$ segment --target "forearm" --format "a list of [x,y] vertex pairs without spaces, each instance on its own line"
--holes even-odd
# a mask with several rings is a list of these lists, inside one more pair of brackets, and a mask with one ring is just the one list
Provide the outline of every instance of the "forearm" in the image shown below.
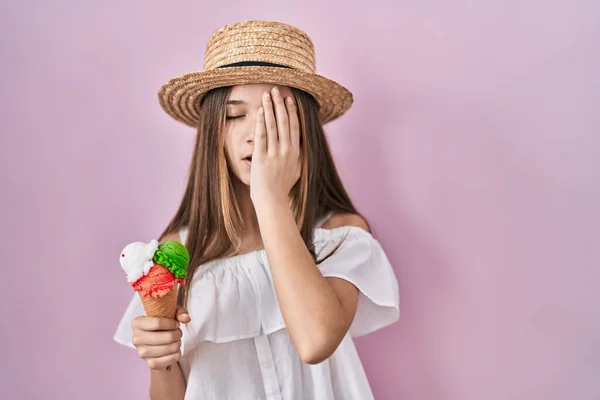
[[150,381],[150,400],[183,400],[185,395],[186,385],[184,377],[178,362],[172,366],[171,371],[159,370],[151,370]]
[[276,292],[283,318],[290,336],[302,358],[308,362],[318,362],[333,352],[345,334],[347,325],[342,304],[333,288],[323,276],[316,265],[301,236],[289,206],[275,202],[256,208],[261,234],[268,257]]

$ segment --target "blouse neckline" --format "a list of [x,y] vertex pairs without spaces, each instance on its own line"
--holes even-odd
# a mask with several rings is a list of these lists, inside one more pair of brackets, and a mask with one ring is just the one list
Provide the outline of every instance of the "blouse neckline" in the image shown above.
[[[332,235],[345,230],[349,230],[349,233],[353,231],[357,232],[357,233],[366,235],[372,239],[372,234],[361,227],[356,226],[352,225],[345,225],[334,228],[329,229],[317,227],[318,228],[314,228],[314,232],[313,236],[315,241],[319,239],[315,236],[326,234]],[[245,258],[248,258],[253,256],[257,257],[266,256],[266,248],[262,248],[222,258],[214,259],[202,265],[204,266],[215,263],[232,262]]]

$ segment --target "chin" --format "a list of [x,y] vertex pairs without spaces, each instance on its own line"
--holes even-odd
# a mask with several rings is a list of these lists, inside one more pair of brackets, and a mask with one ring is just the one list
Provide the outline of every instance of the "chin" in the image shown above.
[[241,174],[237,172],[234,175],[234,177],[237,182],[242,184],[246,186],[250,186],[250,175],[249,173],[245,174],[243,173]]

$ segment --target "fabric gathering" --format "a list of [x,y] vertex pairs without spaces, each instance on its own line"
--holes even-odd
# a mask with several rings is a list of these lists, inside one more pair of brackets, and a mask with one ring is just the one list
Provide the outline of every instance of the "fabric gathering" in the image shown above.
[[[394,323],[399,317],[399,297],[397,280],[384,251],[378,241],[369,233],[358,227],[342,227],[330,230],[317,227],[314,232],[315,248],[319,256],[328,254],[345,235],[345,240],[341,247],[318,267],[324,276],[342,278],[354,284],[360,291],[358,308],[350,330],[335,352],[327,361],[314,365],[304,364],[294,350],[281,316],[270,273],[266,252],[262,250],[214,261],[200,267],[192,285],[188,306],[192,321],[183,329],[181,366],[187,381],[188,393],[195,393],[186,399],[367,399],[373,396],[352,338],[367,334]],[[133,348],[131,341],[131,320],[145,313],[138,295],[134,295],[124,314],[113,339],[119,343]],[[186,237],[186,228],[179,231],[183,242]]]

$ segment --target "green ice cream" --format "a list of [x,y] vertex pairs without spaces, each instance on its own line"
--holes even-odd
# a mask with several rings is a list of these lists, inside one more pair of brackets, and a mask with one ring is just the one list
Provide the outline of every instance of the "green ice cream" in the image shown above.
[[184,245],[176,241],[168,241],[163,243],[159,244],[158,249],[155,253],[153,259],[155,263],[163,266],[169,270],[177,279],[185,279],[190,256]]

